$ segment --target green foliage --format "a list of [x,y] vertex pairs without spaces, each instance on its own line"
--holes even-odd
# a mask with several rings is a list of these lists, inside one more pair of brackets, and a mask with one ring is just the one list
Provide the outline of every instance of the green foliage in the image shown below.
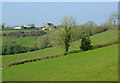
[[83,36],[82,40],[81,41],[80,49],[84,51],[91,50],[92,49],[91,40],[90,41],[89,37]]

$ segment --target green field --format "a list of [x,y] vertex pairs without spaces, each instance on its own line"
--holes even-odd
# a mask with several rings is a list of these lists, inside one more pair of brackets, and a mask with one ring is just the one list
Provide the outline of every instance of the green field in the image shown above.
[[[10,41],[8,42],[12,41],[16,42],[21,45],[26,46],[31,46],[35,45],[39,38],[40,37],[31,37],[19,38],[15,38],[2,36],[2,44],[6,44],[3,42],[8,41]],[[27,32],[36,31],[38,30],[4,30],[1,32],[5,33],[12,32],[22,31]],[[44,31],[48,34],[52,31]]]
[[12,41],[17,42],[17,43],[22,45],[25,46],[31,46],[35,45],[38,40],[38,37],[32,37],[20,38],[16,38],[4,37],[3,35],[2,39],[2,43],[5,44],[4,42],[6,41],[10,41],[8,42]]
[[17,32],[21,31],[26,32],[36,31],[38,30],[4,30],[0,31],[0,32],[5,33],[13,32]]
[[70,54],[66,56],[56,58],[47,60],[39,61],[25,64],[3,69],[3,81],[117,81],[118,79],[118,44],[114,44],[116,45],[113,45],[101,48],[95,49],[96,50],[91,50],[84,52],[72,54]]
[[[48,56],[62,53],[64,52],[64,48],[60,47],[51,47],[53,48],[49,48],[41,50],[31,52],[18,54],[10,55],[2,56],[2,60],[3,58],[2,62],[2,66],[4,66],[9,63],[11,62],[18,61],[20,60],[33,58],[40,57]],[[108,31],[101,33],[91,36],[91,39],[93,43],[93,45],[98,44],[102,44],[115,41],[118,41],[118,32],[116,31]],[[79,49],[80,41],[81,40],[74,42],[71,43],[71,45],[70,50],[74,50]]]
[[[114,30],[116,31],[111,30],[109,31],[108,31],[96,34],[90,37],[91,41],[93,45],[104,44],[108,43],[109,42],[119,41],[118,40],[118,31]],[[78,41],[76,41],[72,43],[71,44],[73,49],[79,49],[80,41],[79,39]]]
[[[20,38],[15,38],[7,37],[3,36],[2,39],[2,44],[6,44],[3,42],[7,41],[11,42],[10,41],[18,42],[17,43],[22,45],[25,46],[31,46],[35,45],[38,39],[38,37],[34,37]],[[38,31],[36,30],[2,30],[2,33],[17,32],[21,31],[25,32]]]

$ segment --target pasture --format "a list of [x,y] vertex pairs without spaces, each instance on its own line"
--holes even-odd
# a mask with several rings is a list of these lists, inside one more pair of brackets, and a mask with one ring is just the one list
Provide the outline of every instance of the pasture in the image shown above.
[[38,39],[37,37],[32,37],[20,38],[16,38],[4,37],[3,35],[2,39],[2,43],[5,44],[4,42],[6,41],[10,41],[8,42],[12,41],[17,42],[17,43],[22,45],[25,46],[31,46],[35,45]]
[[[2,61],[2,66],[4,66],[9,63],[12,62],[21,60],[25,59],[29,59],[39,57],[49,56],[63,53],[64,52],[64,48],[59,46],[60,47],[53,47],[44,49],[31,52],[26,53],[16,54],[11,55],[1,56],[3,60]],[[118,32],[116,31],[107,31],[102,33],[101,33],[91,36],[90,39],[92,40],[92,44],[94,45],[98,44],[102,44],[111,42],[118,41]],[[70,51],[73,50],[79,49],[80,44],[80,40],[74,42],[72,42],[70,47]]]
[[87,51],[73,54],[69,54],[69,55],[57,58],[46,60],[35,62],[25,64],[21,65],[19,65],[8,68],[3,69],[3,81],[102,81],[117,81],[118,79],[118,44],[114,44],[116,45],[113,45],[105,47]]

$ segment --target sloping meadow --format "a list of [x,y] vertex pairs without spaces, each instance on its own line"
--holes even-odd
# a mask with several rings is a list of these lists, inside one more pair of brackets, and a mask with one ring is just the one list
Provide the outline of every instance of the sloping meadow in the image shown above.
[[[43,57],[48,56],[60,54],[64,52],[64,48],[60,46],[56,47],[53,47],[44,49],[31,52],[23,53],[19,54],[15,54],[6,56],[1,56],[2,58],[2,64],[3,68],[6,64],[13,62],[22,60],[27,59],[35,58],[39,57]],[[118,32],[116,31],[110,30],[112,31],[108,31],[94,35],[90,37],[91,40],[93,45],[104,44],[112,42],[114,42],[118,41]],[[75,50],[79,50],[80,42],[80,40],[72,42],[70,47],[70,51]]]
[[101,48],[96,49],[83,52],[72,54],[67,55],[62,57],[40,61],[29,63],[21,65],[11,67],[3,69],[3,81],[117,81],[118,79],[118,44],[114,44],[116,45],[113,45]]

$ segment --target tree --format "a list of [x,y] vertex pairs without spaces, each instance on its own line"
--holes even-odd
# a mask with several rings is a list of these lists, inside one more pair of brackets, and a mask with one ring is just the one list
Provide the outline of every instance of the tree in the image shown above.
[[24,25],[21,25],[21,28],[24,29]]
[[64,35],[63,36],[65,37],[63,37],[65,50],[67,53],[70,46],[71,36],[71,27],[74,27],[76,24],[75,19],[72,17],[67,17],[67,16],[63,18],[62,23],[62,24],[64,28]]
[[81,43],[80,49],[84,51],[86,51],[92,49],[93,46],[91,45],[91,41],[89,37],[88,35],[88,38],[85,34],[82,38]]
[[47,48],[52,46],[50,41],[50,37],[47,35],[43,35],[45,36],[41,36],[37,43],[38,44],[36,44],[38,49],[42,49]]
[[97,24],[92,21],[89,21],[82,26],[86,28],[84,28],[85,30],[87,35],[91,35],[96,33],[95,32]]
[[5,28],[5,23],[2,23],[2,29]]
[[111,14],[109,18],[109,23],[115,25],[116,25],[117,19],[118,21],[118,16],[117,12],[115,12]]
[[71,31],[70,33],[71,28],[67,29],[67,26],[65,26],[65,35],[64,33],[65,37],[64,43],[65,47],[65,50],[67,53],[70,45],[71,35]]
[[83,25],[83,26],[88,27],[94,27],[98,25],[92,21],[88,21],[88,22]]
[[101,25],[108,28],[106,29],[115,29],[113,28],[118,26],[114,26],[117,24],[119,17],[118,19],[118,15],[117,12],[113,12],[112,15],[111,13],[107,21],[103,24]]

